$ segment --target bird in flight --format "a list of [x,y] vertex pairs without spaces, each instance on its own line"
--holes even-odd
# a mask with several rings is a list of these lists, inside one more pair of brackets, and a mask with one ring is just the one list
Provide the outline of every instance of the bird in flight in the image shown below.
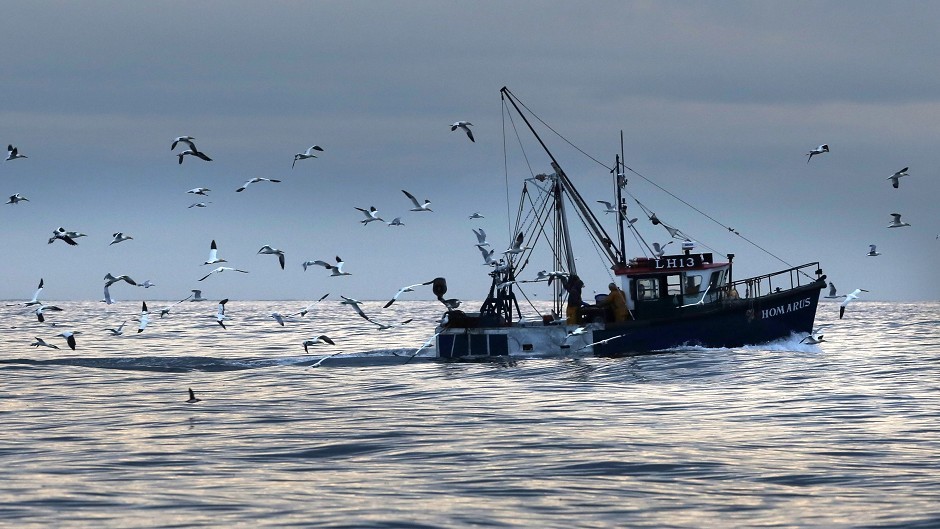
[[469,127],[472,126],[472,123],[465,121],[458,121],[453,123],[451,127],[451,131],[455,131],[459,128],[465,131],[467,135],[471,142],[475,142],[473,135]]
[[820,154],[829,152],[829,147],[827,144],[823,144],[810,151],[807,155],[808,156],[807,163],[808,163],[814,155],[818,155]]
[[419,203],[415,196],[405,190],[401,191],[410,199],[414,206],[410,211],[414,211],[418,212],[425,211],[434,211],[429,208],[430,205],[430,201],[426,199],[423,204]]
[[5,203],[8,204],[17,204],[18,202],[25,201],[29,201],[29,199],[19,193],[16,193],[10,196],[9,195],[9,200]]
[[893,188],[899,188],[899,179],[904,176],[908,176],[907,170],[908,172],[909,167],[906,167],[898,171],[888,178],[892,183]]
[[323,152],[323,148],[317,145],[310,146],[304,153],[298,153],[294,155],[294,160],[292,164],[292,170],[297,162],[295,161],[302,160],[312,158],[317,158],[317,156],[313,154],[313,151]]
[[263,182],[279,183],[282,181],[275,179],[271,179],[259,177],[255,177],[247,181],[240,187],[236,189],[236,192],[241,192],[245,190],[250,184],[254,183]]
[[912,226],[908,223],[901,221],[901,214],[897,213],[892,213],[891,215],[893,218],[892,222],[886,227],[891,228],[897,228],[899,227]]
[[8,155],[5,161],[9,161],[14,160],[20,158],[27,158],[27,156],[18,153],[18,149],[11,144],[8,147]]
[[256,253],[261,254],[269,254],[278,256],[279,263],[282,270],[285,268],[285,255],[283,251],[272,247],[268,245],[265,245]]

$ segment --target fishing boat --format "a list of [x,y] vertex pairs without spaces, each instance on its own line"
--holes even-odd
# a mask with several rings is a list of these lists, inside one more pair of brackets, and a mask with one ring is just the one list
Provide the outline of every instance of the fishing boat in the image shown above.
[[[734,253],[700,252],[697,243],[681,231],[665,223],[639,203],[652,223],[666,229],[678,243],[679,253],[666,254],[657,244],[650,248],[634,226],[636,219],[627,219],[627,168],[622,161],[622,149],[610,171],[614,198],[607,207],[617,217],[615,237],[610,235],[538,134],[527,115],[535,115],[505,87],[500,90],[505,110],[520,117],[547,156],[547,171],[525,179],[512,243],[502,255],[480,247],[490,266],[491,283],[486,298],[477,311],[458,310],[455,300],[445,300],[446,282],[441,277],[435,285],[435,294],[448,308],[435,331],[436,356],[448,359],[582,355],[619,356],[658,353],[684,347],[737,347],[760,344],[812,332],[820,292],[826,285],[826,278],[817,261],[761,275],[738,279],[733,276]],[[595,250],[605,260],[611,275],[610,295],[596,295],[594,302],[565,307],[579,281],[569,222],[571,213],[577,216],[589,235]],[[553,291],[552,307],[537,318],[523,318],[518,291],[536,282],[548,283]],[[546,245],[550,261],[537,275],[531,272],[536,246]],[[628,258],[625,233],[629,232],[645,247],[643,256]]]

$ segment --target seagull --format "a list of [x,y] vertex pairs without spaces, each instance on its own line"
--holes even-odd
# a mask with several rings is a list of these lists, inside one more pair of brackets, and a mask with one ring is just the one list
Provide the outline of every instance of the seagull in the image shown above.
[[127,320],[125,320],[116,328],[111,328],[103,329],[111,332],[111,336],[119,336],[123,334],[123,328]]
[[604,214],[609,213],[618,213],[617,207],[610,202],[606,201],[599,200],[596,202],[603,204],[604,204],[605,208]]
[[53,344],[50,344],[46,342],[42,339],[36,336],[35,340],[37,340],[29,345],[37,348],[41,346],[55,349],[59,349],[59,347]]
[[217,255],[218,251],[216,241],[212,240],[210,247],[209,259],[203,263],[203,265],[210,264],[214,264],[222,262],[228,262],[224,259],[220,259]]
[[482,250],[482,247],[491,245],[486,241],[486,233],[481,227],[479,230],[475,229],[472,230],[476,236],[478,240],[476,246]]
[[368,211],[362,208],[356,207],[354,208],[360,211],[364,214],[366,218],[360,222],[364,225],[374,221],[379,221],[386,222],[380,217],[378,217],[377,209],[373,205]]
[[556,278],[566,278],[569,276],[566,272],[556,271],[549,272],[542,270],[537,273],[536,278],[532,281],[536,282],[546,280],[550,283]]
[[473,142],[475,142],[473,135],[469,127],[472,126],[472,123],[465,121],[458,121],[453,123],[451,127],[451,131],[455,131],[459,128],[465,131],[469,139]]
[[281,314],[277,312],[274,312],[269,315],[273,318],[282,326],[284,326],[284,318]]
[[190,208],[196,207],[200,208],[204,208],[208,206],[211,202],[196,202],[187,207]]
[[136,286],[137,284],[133,279],[126,275],[122,275],[115,277],[111,273],[107,273],[105,277],[104,275],[105,286],[108,287],[115,283],[120,281],[124,281],[131,285]]
[[908,176],[907,170],[908,171],[909,167],[906,167],[898,171],[891,176],[886,179],[892,181],[892,185],[895,189],[899,188],[899,178],[904,176]]
[[873,245],[869,245],[870,249],[866,256],[876,256],[881,255],[881,253],[876,251],[876,245],[872,244]]
[[828,295],[825,296],[825,298],[832,299],[842,298],[847,297],[844,295],[836,295],[837,290],[834,284],[835,283],[829,282],[829,291]]
[[313,265],[317,265],[325,267],[328,270],[332,270],[331,277],[338,276],[351,275],[351,273],[343,271],[344,261],[337,255],[335,259],[337,263],[336,265],[332,265],[322,260],[318,260],[311,262],[308,261],[307,263]]
[[188,389],[189,395],[189,399],[185,402],[190,404],[194,403],[199,402],[202,400],[198,398],[197,398],[191,388]]
[[389,324],[378,322],[370,318],[367,320],[377,326],[378,330],[387,330],[391,328],[399,326],[403,326],[413,321],[413,317],[398,323]]
[[18,149],[11,144],[8,147],[8,155],[5,161],[9,161],[20,158],[28,158],[24,155],[18,154]]
[[192,140],[196,139],[191,136],[181,136],[176,138],[173,142],[171,146],[171,150],[175,149],[178,143],[182,142],[188,145],[190,150],[197,150]]
[[588,332],[587,327],[579,326],[573,330],[568,333],[564,338],[561,343],[564,344],[570,338],[574,336],[580,336],[585,334]]
[[302,160],[310,158],[317,158],[317,156],[313,154],[313,151],[323,152],[323,148],[317,145],[313,145],[307,149],[304,153],[299,153],[295,154],[293,163],[292,164],[292,170],[297,160]]
[[202,291],[197,289],[194,289],[190,291],[193,293],[191,297],[192,297],[191,302],[197,302],[208,301],[207,299],[202,297]]
[[485,248],[478,245],[478,247],[482,254],[484,261],[484,265],[495,266],[499,264],[496,260],[492,259],[496,249],[490,249],[488,252]]
[[236,192],[241,192],[245,190],[247,186],[253,183],[264,182],[280,183],[282,180],[264,178],[260,177],[255,177],[247,181],[240,187],[236,189]]
[[318,367],[326,360],[333,357],[343,353],[343,351],[338,351],[338,352],[325,356],[321,358],[315,363],[310,366],[312,368]]
[[[217,273],[221,273],[225,271],[234,271],[244,273],[249,273],[246,271],[230,267],[226,267],[217,267],[201,278],[197,281],[203,281],[211,275]],[[202,301],[198,300],[194,299],[194,301]]]
[[320,335],[316,337],[304,341],[303,344],[305,352],[309,352],[308,347],[323,343],[331,345],[335,345],[335,342],[329,337],[325,335]]
[[283,271],[285,267],[285,255],[283,251],[278,249],[273,248],[269,245],[265,245],[256,253],[261,254],[267,254],[278,255],[279,264]]
[[652,243],[653,247],[653,254],[655,258],[660,258],[664,255],[665,251],[665,246],[674,242],[675,241],[670,241],[662,245],[656,242]]
[[33,311],[35,313],[39,322],[45,322],[44,312],[49,311],[61,311],[64,310],[56,306],[48,306],[39,304],[41,305]]
[[113,241],[108,245],[111,245],[125,241],[133,239],[133,236],[126,235],[122,232],[117,232],[113,234]]
[[66,331],[56,335],[65,338],[70,349],[75,350],[76,346],[75,335],[80,333],[80,331]]
[[212,191],[211,190],[207,188],[203,187],[198,187],[187,191],[187,193],[193,194],[197,195],[208,196],[208,192]]
[[182,151],[178,155],[178,163],[181,164],[183,163],[184,156],[191,155],[199,158],[205,161],[212,161],[212,159],[205,154],[193,148]]
[[853,292],[847,295],[845,300],[840,304],[840,309],[839,318],[842,319],[845,311],[845,309],[848,303],[858,298],[861,292],[869,292],[864,289],[855,289]]
[[407,191],[403,190],[401,191],[410,199],[414,206],[410,211],[417,211],[415,212],[428,211],[434,211],[430,209],[430,201],[426,199],[423,204],[420,204],[416,197]]
[[910,224],[905,222],[901,222],[901,214],[897,213],[892,213],[891,215],[893,218],[892,222],[886,227],[891,228],[896,228],[900,227],[911,226]]
[[806,155],[808,156],[807,163],[808,163],[814,155],[818,155],[824,153],[829,152],[829,147],[827,144],[823,144],[812,150]]
[[523,252],[531,248],[527,246],[522,246],[524,238],[522,232],[520,232],[513,243],[510,248],[503,252],[503,254],[515,255]]
[[8,202],[5,203],[7,204],[16,204],[21,201],[29,201],[29,199],[23,196],[19,193],[12,194],[9,198]]
[[143,301],[140,316],[138,321],[139,321],[138,333],[143,332],[149,322],[149,312],[145,301]]
[[[192,294],[185,298],[176,302],[172,305],[165,307],[160,310],[160,319],[167,315],[171,312],[173,306],[177,305],[186,301],[195,296]],[[201,299],[201,291],[193,290],[194,293],[198,292]]]
[[71,246],[76,246],[78,243],[74,241],[74,239],[68,235],[65,229],[60,227],[53,231],[53,235],[48,241],[49,244],[51,244],[58,239],[62,240]]
[[479,219],[486,218],[479,212],[475,212],[469,216],[469,219],[473,220],[474,219]]
[[433,280],[417,284],[407,286],[400,288],[392,298],[385,304],[383,308],[387,308],[393,304],[403,293],[408,292],[413,292],[415,287],[428,285],[433,283]]
[[388,226],[404,226],[404,223],[401,221],[401,217],[395,217],[393,220],[387,223]]
[[224,322],[226,318],[224,312],[225,308],[225,304],[228,302],[228,298],[219,301],[218,308],[217,312],[216,319],[219,325],[224,329],[226,329]]
[[156,286],[152,281],[148,279],[149,280],[144,281],[144,282],[137,285],[138,287],[149,288]]

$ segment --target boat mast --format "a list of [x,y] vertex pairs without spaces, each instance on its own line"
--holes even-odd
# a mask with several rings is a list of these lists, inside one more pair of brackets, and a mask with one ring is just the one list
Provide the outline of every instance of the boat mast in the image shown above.
[[[612,265],[624,262],[623,255],[615,246],[613,241],[565,173],[527,118],[522,112],[508,88],[504,86],[500,91],[503,98],[508,99],[551,160],[551,165],[562,188],[577,209],[581,217],[600,244]],[[570,272],[574,273],[574,259],[571,250],[567,222],[561,224],[565,232],[567,257]],[[559,196],[555,196],[558,203],[563,203]]]

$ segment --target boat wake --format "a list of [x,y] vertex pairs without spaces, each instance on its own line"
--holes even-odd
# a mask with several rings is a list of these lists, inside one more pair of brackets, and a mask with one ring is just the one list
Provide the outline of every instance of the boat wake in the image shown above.
[[747,345],[737,348],[727,348],[725,347],[713,348],[691,345],[687,345],[656,351],[657,353],[664,352],[685,352],[728,351],[779,352],[793,352],[820,353],[822,350],[819,345],[809,344],[801,341],[806,337],[805,333],[800,334],[792,333],[784,338],[761,344]]

